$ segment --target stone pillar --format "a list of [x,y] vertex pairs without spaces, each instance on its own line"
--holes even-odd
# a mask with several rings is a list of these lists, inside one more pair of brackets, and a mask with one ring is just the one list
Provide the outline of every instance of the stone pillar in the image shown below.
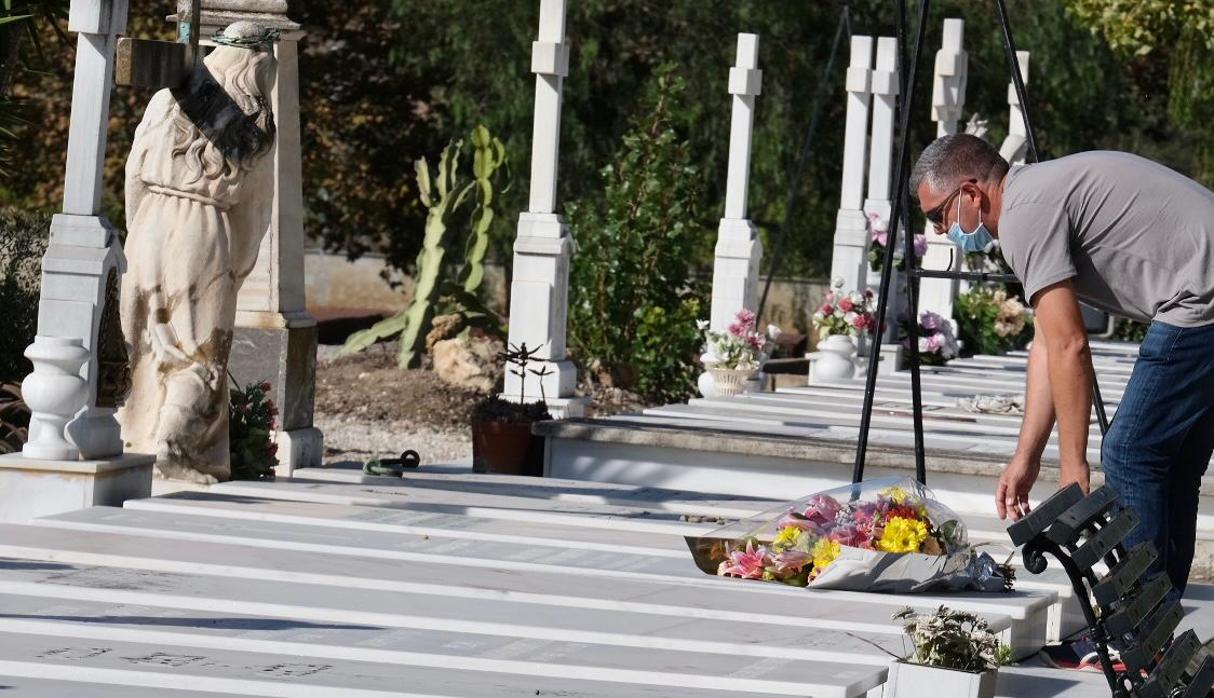
[[756,226],[747,218],[749,173],[752,148],[753,124],[756,97],[761,93],[762,71],[758,69],[758,35],[742,33],[738,35],[736,63],[730,70],[728,86],[732,104],[731,126],[724,217],[720,220],[714,262],[710,323],[712,329],[723,332],[742,308],[754,310],[757,304],[757,285],[762,248]]
[[[39,336],[80,339],[90,355],[82,371],[88,383],[85,408],[66,431],[85,459],[119,458],[124,453],[119,426],[114,416],[117,401],[125,396],[125,351],[117,318],[118,277],[125,269],[125,261],[115,228],[101,213],[102,179],[116,38],[126,29],[128,0],[72,1],[68,29],[78,33],[63,205],[63,211],[52,218],[50,242],[44,259],[37,327]],[[111,309],[103,326],[107,305]],[[113,356],[102,357],[102,349]]]
[[[932,94],[931,117],[937,124],[937,136],[957,134],[965,100],[968,57],[963,48],[964,21],[960,19],[945,19],[944,24],[942,47],[936,54]],[[954,301],[961,287],[957,279],[922,279],[920,283],[919,311],[931,310],[951,321]],[[922,268],[959,271],[964,267],[964,253],[944,237],[929,230],[926,234],[928,243],[927,252],[922,261]]]
[[27,448],[20,453],[0,457],[0,522],[18,522],[96,504],[119,507],[126,499],[150,495],[154,456],[125,453],[114,411],[129,389],[129,369],[118,316],[119,277],[126,265],[115,227],[99,213],[115,46],[127,23],[127,0],[71,0],[68,30],[78,33],[64,193],[63,211],[52,218],[50,241],[43,259],[37,337],[26,353],[36,368],[22,385],[33,414]]
[[868,36],[852,36],[850,62],[846,76],[847,103],[840,206],[838,213],[833,248],[831,270],[832,281],[841,278],[844,292],[866,288],[868,267],[867,256],[869,237],[867,221],[863,208],[869,109],[871,96],[873,57],[873,39]]
[[213,45],[209,38],[233,22],[247,20],[282,32],[275,48],[278,70],[271,102],[277,129],[274,153],[274,193],[271,227],[263,239],[256,264],[238,294],[236,328],[228,369],[241,384],[268,380],[272,387],[271,397],[279,409],[278,476],[289,476],[296,468],[321,466],[323,455],[323,435],[313,424],[317,336],[317,323],[306,311],[304,280],[304,238],[298,56],[299,41],[305,36],[298,24],[289,19],[287,0],[203,0],[201,21],[203,44]]
[[[880,37],[877,42],[875,69],[871,75],[872,114],[867,195],[862,209],[866,216],[878,216],[889,228],[891,211],[891,178],[896,104],[900,86],[897,59],[898,48],[896,38]],[[885,332],[882,338],[883,343],[896,342],[898,316],[904,306],[906,295],[898,290],[904,289],[905,275],[895,269],[893,280],[894,293],[887,307]],[[867,267],[867,287],[879,294],[880,274]]]
[[[1022,107],[1013,82],[1009,82],[1007,96],[1009,107],[1009,115],[1008,134],[1000,148],[1000,153],[1011,165],[1022,164],[1026,161],[1027,150],[1026,127]],[[1029,80],[1029,63],[1030,53],[1026,51],[1017,51],[1017,61],[1022,80],[1027,90]]]
[[520,214],[514,253],[510,300],[509,344],[531,348],[540,347],[538,356],[548,374],[541,378],[533,375],[517,376],[507,372],[503,398],[517,400],[521,393],[528,402],[545,398],[553,416],[557,418],[582,416],[587,399],[576,397],[577,369],[566,357],[566,334],[569,267],[574,245],[567,226],[556,212],[556,195],[563,77],[568,73],[569,47],[565,37],[565,0],[541,0],[538,40],[532,44],[531,69],[536,75],[530,185],[528,211]]
[[[715,249],[709,327],[715,331],[725,331],[742,308],[757,310],[757,287],[762,250],[757,228],[748,218],[748,194],[755,102],[761,92],[762,72],[758,67],[758,34],[738,33],[735,65],[729,69],[728,88],[731,98],[731,122],[724,217],[720,220]],[[697,383],[700,393],[707,397],[716,395],[711,373],[703,372]],[[712,367],[717,358],[707,351],[700,358],[705,367]]]

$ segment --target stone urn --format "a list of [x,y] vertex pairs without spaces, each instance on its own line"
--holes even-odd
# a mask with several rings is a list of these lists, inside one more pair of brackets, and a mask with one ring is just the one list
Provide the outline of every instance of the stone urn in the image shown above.
[[809,355],[810,361],[809,381],[813,383],[838,381],[851,379],[855,376],[857,350],[854,340],[846,335],[829,335],[818,343],[818,351]]
[[85,404],[88,396],[88,384],[80,375],[80,370],[91,357],[79,338],[37,336],[24,353],[35,369],[22,382],[22,395],[31,412],[29,439],[22,451],[24,457],[57,460],[77,460],[80,451],[65,438],[65,426]]
[[746,392],[748,382],[758,374],[758,369],[754,368],[744,369],[714,367],[709,369],[712,377],[714,390],[718,396],[734,396]]

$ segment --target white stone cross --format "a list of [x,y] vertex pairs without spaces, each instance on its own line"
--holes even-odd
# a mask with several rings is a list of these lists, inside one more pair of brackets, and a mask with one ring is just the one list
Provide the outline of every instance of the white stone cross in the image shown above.
[[748,189],[755,104],[757,96],[761,93],[762,71],[758,69],[758,35],[740,32],[737,44],[736,64],[730,69],[728,83],[732,112],[724,217],[720,221],[715,252],[710,322],[711,329],[724,331],[742,308],[754,310],[757,302],[757,286],[762,248],[755,225],[747,218]]
[[[964,20],[951,18],[944,20],[942,47],[936,54],[931,111],[931,119],[937,122],[937,137],[957,133],[965,101],[968,57],[963,47]],[[954,301],[961,287],[957,279],[924,279],[920,282],[919,311],[932,311],[951,321]],[[964,255],[960,248],[929,229],[926,233],[928,244],[921,266],[926,269],[960,271],[964,263]]]
[[831,280],[842,279],[844,291],[863,290],[867,281],[868,223],[863,209],[865,171],[867,151],[869,109],[872,92],[873,44],[872,36],[852,36],[850,51],[850,62],[846,75],[847,104],[842,171],[840,206],[838,211],[832,256]]
[[[1027,131],[1024,119],[1023,108],[1016,92],[1014,82],[1009,81],[1007,99],[1009,106],[1009,113],[1008,134],[1000,148],[1000,154],[1013,165],[1024,163],[1027,155]],[[1030,51],[1017,51],[1017,62],[1023,83],[1027,87],[1029,80],[1029,67]]]
[[565,37],[566,0],[541,0],[538,39],[532,46],[531,70],[537,74],[533,129],[529,210],[520,214],[517,237],[514,247],[514,270],[511,287],[509,343],[517,346],[540,347],[538,358],[544,362],[547,375],[541,376],[507,374],[503,398],[517,400],[521,393],[527,402],[545,398],[554,417],[581,416],[586,400],[575,397],[577,378],[576,367],[566,357],[568,278],[573,242],[567,226],[556,212],[557,171],[563,78],[568,74],[569,47]]
[[[871,74],[872,116],[867,193],[863,208],[866,216],[876,215],[890,228],[891,202],[891,178],[896,105],[900,87],[898,68],[898,39],[891,37],[879,37],[877,41],[875,67]],[[904,304],[905,294],[898,289],[904,289],[905,281],[904,275],[895,269],[891,288],[894,292],[887,305],[884,342],[891,343],[896,341],[897,329],[896,321]],[[879,275],[868,267],[867,287],[879,294]]]
[[932,119],[937,122],[937,136],[957,133],[965,103],[968,68],[968,56],[963,47],[964,39],[964,20],[954,18],[944,19],[942,45],[936,55],[933,81],[932,104]]

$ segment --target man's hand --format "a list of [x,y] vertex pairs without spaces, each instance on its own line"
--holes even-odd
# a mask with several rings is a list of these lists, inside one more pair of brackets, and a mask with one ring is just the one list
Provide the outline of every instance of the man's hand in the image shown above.
[[996,494],[996,509],[1000,519],[1006,519],[1010,516],[1014,522],[1029,514],[1030,508],[1028,500],[1029,494],[1039,474],[1040,468],[1039,459],[1021,455],[1017,453],[1005,468],[1000,477]]
[[1077,483],[1081,486],[1082,490],[1085,495],[1090,492],[1090,468],[1087,462],[1074,465],[1068,465],[1064,464],[1061,468],[1059,489],[1064,489],[1073,483]]

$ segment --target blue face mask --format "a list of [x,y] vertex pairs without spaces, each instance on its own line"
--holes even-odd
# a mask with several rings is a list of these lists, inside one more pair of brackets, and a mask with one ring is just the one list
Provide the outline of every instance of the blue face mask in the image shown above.
[[958,220],[951,225],[946,234],[949,240],[961,247],[964,253],[983,252],[993,242],[994,238],[981,219],[981,211],[979,211],[979,223],[975,230],[969,233],[963,231],[959,222],[961,197],[958,196]]

